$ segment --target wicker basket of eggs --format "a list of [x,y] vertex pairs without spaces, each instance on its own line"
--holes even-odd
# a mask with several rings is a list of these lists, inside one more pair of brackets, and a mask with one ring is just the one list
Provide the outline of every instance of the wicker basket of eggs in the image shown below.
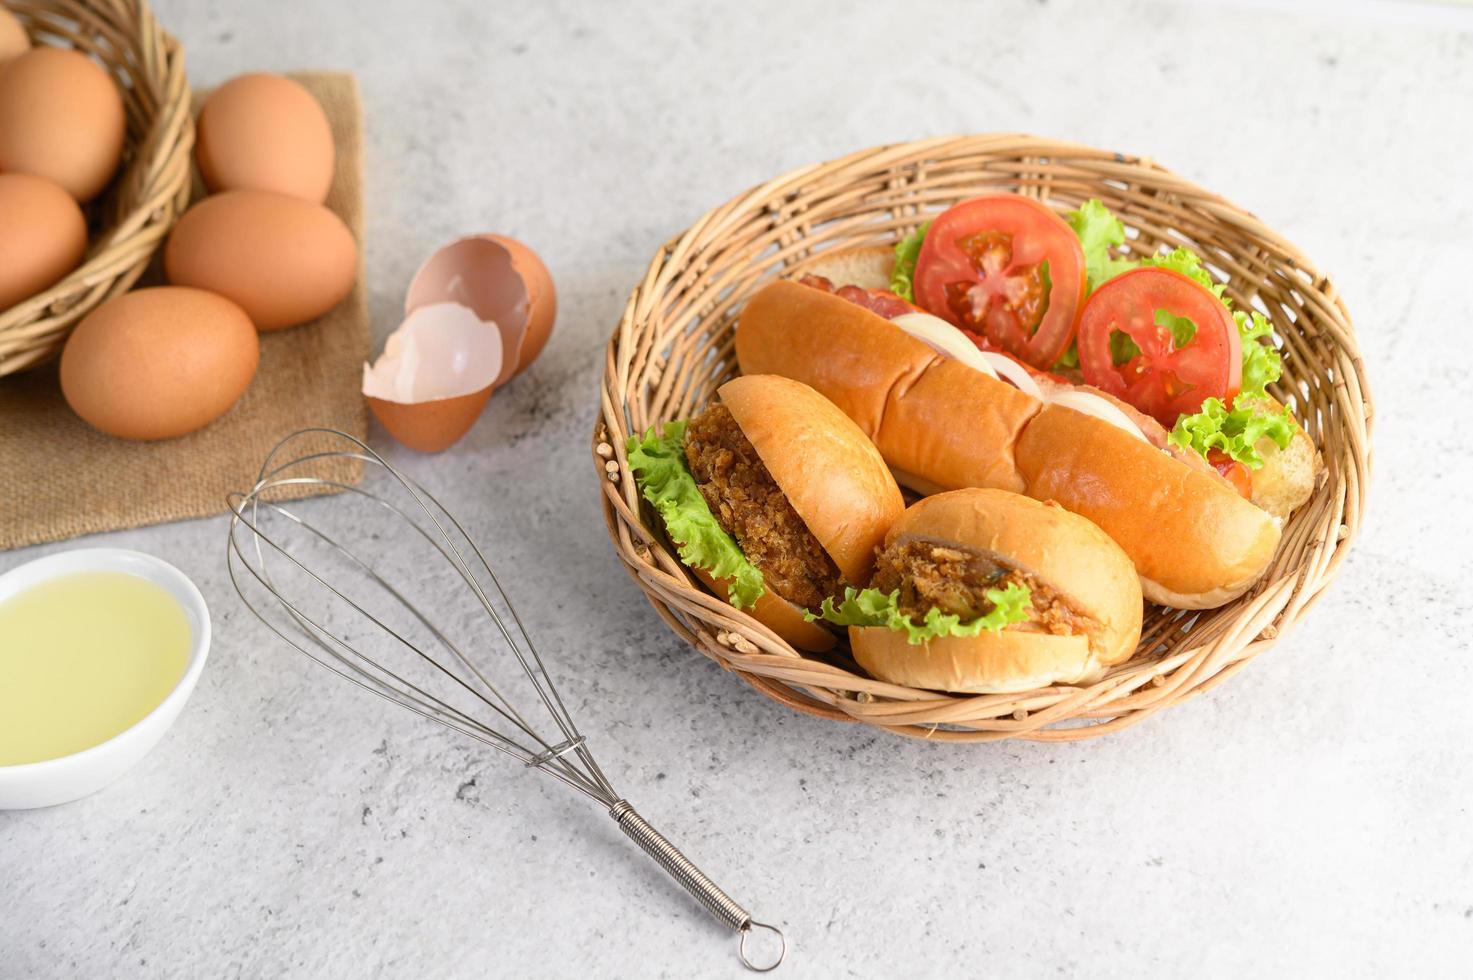
[[[206,98],[195,121],[178,45],[157,27],[142,0],[94,0],[89,3],[16,3],[0,24],[11,53],[0,73],[0,249],[0,375],[60,357],[59,381],[68,406],[90,426],[115,437],[144,441],[172,438],[197,430],[227,412],[251,384],[260,360],[260,334],[310,323],[348,296],[357,278],[358,244],[344,220],[325,204],[337,170],[334,132],[321,103],[300,83],[278,75],[250,74],[226,82]],[[131,289],[161,247],[167,284]],[[191,156],[207,194],[192,205]],[[72,48],[46,46],[47,39],[61,39]]]

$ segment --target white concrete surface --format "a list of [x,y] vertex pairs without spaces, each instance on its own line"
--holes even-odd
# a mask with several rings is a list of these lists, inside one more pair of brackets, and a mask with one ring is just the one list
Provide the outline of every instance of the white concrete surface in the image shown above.
[[[740,900],[787,928],[794,948],[780,976],[1466,977],[1473,950],[1473,711],[1473,544],[1468,292],[1473,261],[1473,14],[1466,6],[1098,3],[682,4],[157,1],[160,16],[187,43],[192,80],[207,85],[248,69],[347,68],[360,75],[367,111],[367,267],[377,336],[387,333],[411,270],[437,244],[461,232],[498,229],[536,245],[558,278],[563,310],[550,347],[455,451],[430,459],[395,451],[516,574],[512,590],[615,782]],[[673,639],[620,569],[606,544],[586,451],[605,336],[657,245],[707,208],[767,176],[864,145],[948,131],[1025,130],[1146,153],[1255,210],[1338,278],[1363,339],[1379,409],[1372,517],[1338,584],[1303,626],[1225,687],[1123,734],[1083,745],[944,747],[803,718],[765,700]],[[163,556],[197,580],[215,613],[217,644],[192,703],[159,748],[111,789],[65,808],[0,815],[0,977],[739,977],[729,938],[621,839],[609,820],[555,784],[320,674],[248,618],[224,578],[221,519],[96,537]],[[5,567],[79,542],[0,554]]]

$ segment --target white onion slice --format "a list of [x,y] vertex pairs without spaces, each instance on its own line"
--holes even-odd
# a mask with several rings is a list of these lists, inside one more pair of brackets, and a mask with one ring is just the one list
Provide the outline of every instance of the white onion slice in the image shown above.
[[1011,384],[1021,391],[1043,402],[1061,405],[1095,417],[1119,428],[1144,441],[1149,442],[1136,424],[1115,405],[1093,393],[1066,389],[1056,390],[1047,395],[1025,367],[1003,354],[980,350],[955,326],[933,315],[922,312],[910,312],[892,318],[891,322],[941,355],[952,358],[988,376]]
[[989,361],[994,369],[994,373],[1003,380],[1011,383],[1015,387],[1041,401],[1048,401],[1039,385],[1022,365],[1008,356],[999,353],[980,351],[981,355]]
[[922,312],[909,312],[895,317],[890,321],[913,337],[925,343],[938,353],[956,360],[996,380],[998,375],[984,354],[955,326],[933,315]]
[[1115,405],[1093,393],[1075,390],[1061,390],[1054,393],[1049,400],[1053,404],[1059,405],[1090,415],[1115,426],[1143,441],[1149,442],[1136,424]]

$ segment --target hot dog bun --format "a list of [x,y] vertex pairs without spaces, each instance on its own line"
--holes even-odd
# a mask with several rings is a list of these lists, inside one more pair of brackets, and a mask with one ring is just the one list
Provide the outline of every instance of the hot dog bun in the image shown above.
[[1096,523],[1123,548],[1137,567],[1145,596],[1154,602],[1179,608],[1212,608],[1240,595],[1263,572],[1281,535],[1271,516],[1246,500],[1228,485],[1096,418],[1059,406],[1047,405],[1030,422],[1016,446],[1016,457],[1031,496],[1053,500]]
[[919,540],[986,553],[1025,573],[1093,622],[1089,631],[1058,636],[1031,622],[1013,624],[999,632],[984,631],[973,637],[945,636],[919,644],[909,644],[906,633],[882,627],[849,628],[851,645],[856,661],[876,678],[913,687],[977,693],[1014,693],[1057,684],[1090,683],[1107,668],[1130,658],[1140,638],[1143,593],[1128,555],[1094,524],[1053,504],[997,490],[965,489],[928,497],[909,508],[885,538],[887,549]]
[[1136,563],[1147,599],[1180,608],[1212,608],[1242,593],[1266,568],[1280,537],[1271,515],[1247,502],[1215,474],[1196,469],[1106,423],[1072,409],[1045,405],[1015,388],[942,357],[878,315],[834,295],[793,282],[778,281],[763,288],[744,308],[737,331],[736,352],[744,372],[781,374],[811,385],[845,412],[872,439],[901,482],[924,494],[965,487],[991,487],[1053,500],[1096,521]]
[[1038,402],[1017,389],[944,358],[877,315],[836,296],[793,282],[779,281],[766,287],[750,300],[742,314],[735,341],[742,372],[784,375],[810,385],[841,409],[875,444],[900,481],[922,493],[982,485],[1021,493],[1025,486],[1011,451],[1027,421],[1040,407]]

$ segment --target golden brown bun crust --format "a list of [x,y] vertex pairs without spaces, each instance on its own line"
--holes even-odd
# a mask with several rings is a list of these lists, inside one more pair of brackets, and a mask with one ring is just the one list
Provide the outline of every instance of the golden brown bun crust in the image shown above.
[[1139,640],[1142,620],[1142,593],[1134,567],[1122,550],[1092,523],[1055,505],[999,490],[965,489],[926,498],[909,508],[887,537],[886,547],[913,539],[947,542],[998,555],[1063,596],[1078,610],[1102,624],[1096,634],[1063,636],[1015,626],[996,633],[984,632],[975,637],[941,637],[922,644],[910,645],[904,632],[880,628],[850,628],[850,642],[856,660],[871,676],[912,687],[974,693],[1015,693],[1052,685],[1088,683],[1098,678],[1105,668],[1130,658]]
[[[806,621],[798,608],[769,589],[765,589],[754,605],[745,611],[794,647],[808,652],[823,652],[832,648],[837,641],[833,633],[817,624]],[[690,567],[699,579],[716,595],[725,599],[729,594],[730,579],[717,580],[704,568]]]
[[1021,491],[1025,484],[1014,462],[1013,447],[1026,423],[1039,408],[1039,402],[1009,385],[942,357],[883,318],[834,295],[793,282],[779,281],[766,286],[746,304],[737,330],[736,351],[745,374],[778,374],[809,384],[850,417],[875,443],[892,469],[916,477],[927,489],[984,486]]
[[794,509],[834,561],[846,582],[865,585],[873,568],[875,549],[905,509],[902,494],[878,450],[860,428],[822,395],[798,381],[773,375],[748,374],[724,384],[717,393]]
[[912,646],[903,632],[881,627],[849,628],[850,647],[857,663],[874,678],[912,688],[968,693],[1019,693],[1058,684],[1085,684],[1095,681],[1104,672],[1083,636],[1061,636],[1005,630],[997,634],[984,632],[975,637],[941,637]]
[[1239,594],[1261,575],[1276,549],[1281,534],[1272,517],[1239,496],[1229,485],[1200,473],[1105,422],[1067,408],[1047,405],[1028,426],[1017,446],[1017,460],[1032,497],[1052,500],[1096,523],[1130,555],[1141,577],[1146,598],[1183,608],[1211,608]]

